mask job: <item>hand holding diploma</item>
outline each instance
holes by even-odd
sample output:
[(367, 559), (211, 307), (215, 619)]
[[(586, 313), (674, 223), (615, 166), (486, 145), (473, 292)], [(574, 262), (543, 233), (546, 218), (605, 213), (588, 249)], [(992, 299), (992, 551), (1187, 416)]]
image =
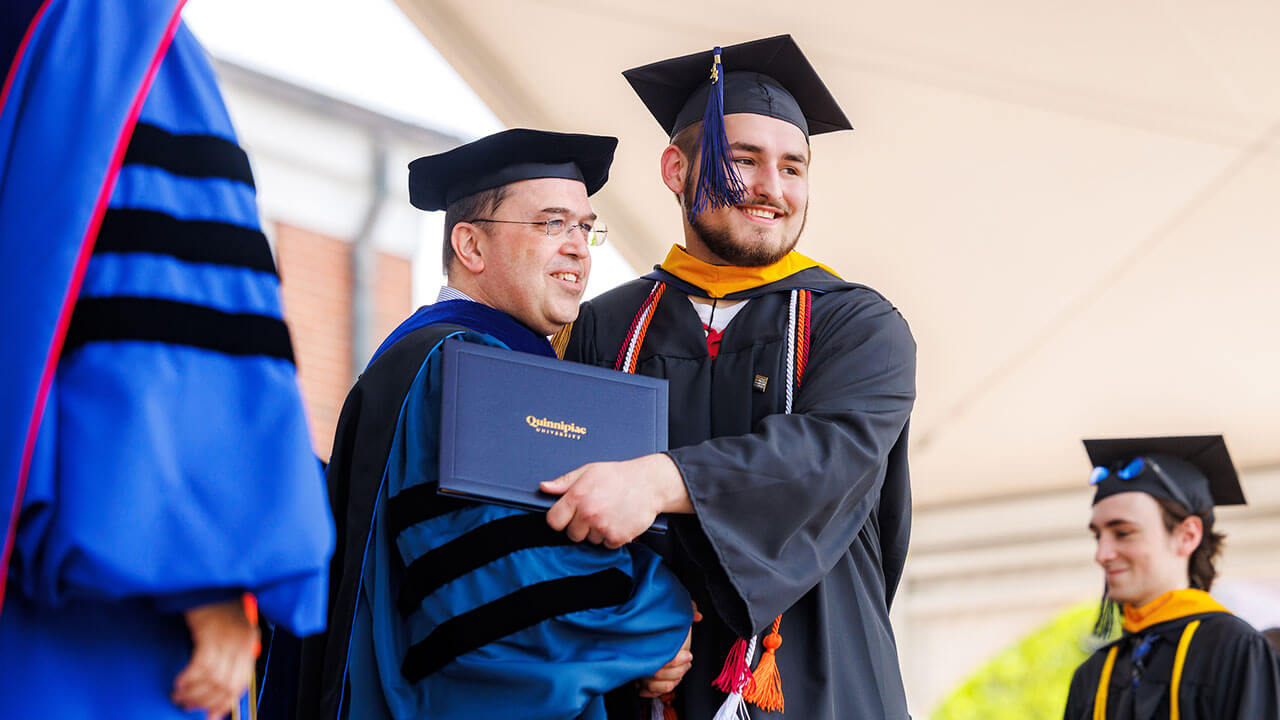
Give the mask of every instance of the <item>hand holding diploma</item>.
[(590, 463), (557, 478), (540, 484), (541, 491), (562, 496), (547, 512), (547, 522), (554, 530), (564, 530), (574, 542), (586, 541), (615, 549), (633, 540), (649, 528), (659, 513), (692, 513), (693, 509), (678, 468), (666, 454), (655, 453), (626, 461)]

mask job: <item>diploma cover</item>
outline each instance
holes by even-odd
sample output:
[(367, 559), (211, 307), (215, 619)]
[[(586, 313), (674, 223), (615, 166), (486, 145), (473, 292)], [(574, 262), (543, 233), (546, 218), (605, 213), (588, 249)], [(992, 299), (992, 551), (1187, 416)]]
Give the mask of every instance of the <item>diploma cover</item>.
[[(625, 460), (668, 449), (668, 381), (457, 340), (444, 343), (439, 492), (520, 508), (547, 510), (559, 497), (541, 492), (538, 485), (590, 462)], [(652, 530), (666, 531), (665, 517), (659, 516)]]

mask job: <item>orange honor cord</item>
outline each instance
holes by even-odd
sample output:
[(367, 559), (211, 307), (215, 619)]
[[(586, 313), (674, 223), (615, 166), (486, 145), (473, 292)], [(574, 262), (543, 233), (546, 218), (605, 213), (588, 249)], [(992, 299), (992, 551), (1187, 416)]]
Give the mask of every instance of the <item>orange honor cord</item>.
[[(259, 613), (256, 598), (252, 593), (245, 592), (241, 599), (244, 612), (249, 624), (256, 629), (259, 623)], [(247, 694), (248, 700), (248, 720), (257, 720), (257, 710), (256, 703), (257, 699), (256, 672), (256, 667), (250, 674)], [(261, 641), (259, 637), (254, 644), (253, 653), (254, 659), (258, 658), (261, 652)], [(236, 705), (231, 714), (232, 720), (240, 720), (239, 705)]]
[(647, 334), (648, 329), (655, 313), (657, 304), (661, 297), (666, 286), (665, 283), (660, 283), (654, 290), (648, 313), (644, 317), (642, 325), (639, 330), (633, 352), (626, 372), (635, 373), (638, 360), (639, 351)]
[[(791, 290), (787, 329), (787, 361), (784, 411), (788, 414), (792, 413), (794, 397), (799, 388), (809, 356), (812, 294), (811, 290)], [(766, 711), (784, 712), (785, 704), (777, 662), (776, 653), (782, 642), (779, 628), (782, 617), (781, 613), (774, 620), (770, 631), (763, 639), (764, 650), (754, 672), (748, 675), (749, 680), (738, 686), (744, 700)], [(725, 692), (723, 679), (734, 676), (739, 645), (745, 641), (739, 640), (735, 645), (715, 686)], [(748, 668), (751, 660), (749, 652), (745, 662)]]
[[(754, 672), (749, 668), (754, 655), (756, 638), (736, 640), (731, 648), (721, 672), (713, 682), (714, 687), (729, 695), (716, 717), (731, 717), (739, 710), (743, 701), (752, 703), (766, 711), (784, 712), (785, 703), (775, 654), (782, 642), (779, 630), (782, 614), (774, 619), (770, 632), (762, 640), (765, 649)], [(788, 323), (788, 358), (785, 412), (790, 413), (794, 390), (798, 389), (808, 362), (811, 339), (812, 290), (793, 290), (791, 294)], [(635, 372), (639, 352), (658, 303), (665, 289), (665, 283), (657, 282), (637, 312), (624, 339), (615, 363), (615, 369), (630, 373)], [(664, 717), (668, 720), (675, 720), (675, 713), (669, 701), (663, 701)]]
[(771, 632), (762, 640), (765, 650), (753, 674), (754, 682), (749, 691), (744, 694), (746, 700), (764, 710), (772, 712), (785, 712), (785, 705), (780, 676), (776, 662), (776, 651), (783, 642), (778, 630), (782, 616), (778, 615), (773, 622)]
[(662, 708), (662, 716), (661, 720), (678, 720), (678, 716), (673, 704), (675, 696), (675, 692), (670, 692), (660, 696), (660, 701)]
[(800, 290), (799, 294), (797, 332), (796, 375), (795, 380), (797, 387), (800, 383), (808, 363), (809, 354), (812, 296), (812, 290)]
[(639, 351), (643, 343), (658, 302), (662, 296), (666, 286), (664, 282), (656, 282), (653, 288), (639, 309), (624, 339), (615, 363), (615, 370), (630, 373), (635, 372)]
[[(250, 624), (256, 628), (259, 623), (259, 618), (258, 607), (255, 596), (249, 592), (242, 595), (242, 602), (246, 618)], [(261, 654), (261, 642), (259, 638), (255, 643), (253, 652), (255, 659)]]

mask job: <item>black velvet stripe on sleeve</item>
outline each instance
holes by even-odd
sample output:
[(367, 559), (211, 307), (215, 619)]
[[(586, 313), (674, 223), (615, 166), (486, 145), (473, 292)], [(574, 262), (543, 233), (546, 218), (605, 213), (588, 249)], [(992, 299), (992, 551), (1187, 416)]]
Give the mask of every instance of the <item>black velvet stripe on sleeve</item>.
[(64, 344), (64, 355), (90, 342), (131, 340), (157, 342), (195, 347), (232, 355), (273, 357), (295, 362), (288, 331), (282, 320), (262, 315), (227, 313), (203, 306), (168, 300), (127, 297), (81, 298), (76, 304)]
[(592, 609), (616, 606), (626, 601), (632, 593), (632, 580), (626, 573), (615, 568), (588, 575), (572, 576), (530, 585), (497, 600), (443, 622), (425, 638), (408, 648), (401, 672), (410, 682), (416, 682), (439, 670), (457, 657), (514, 633), (560, 615)]
[(553, 530), (548, 526), (543, 513), (522, 513), (501, 518), (485, 524), (433, 549), (410, 563), (407, 567), (398, 597), (398, 606), (401, 613), (406, 615), (414, 611), (427, 596), (445, 584), (505, 556), (523, 549), (574, 544), (565, 533)]
[(253, 188), (254, 183), (247, 155), (234, 141), (215, 136), (192, 134), (175, 134), (151, 124), (138, 122), (132, 135), (123, 161), (124, 165), (144, 165), (162, 169), (175, 175), (197, 178), (221, 178), (241, 182)]
[(452, 498), (438, 494), (438, 482), (429, 482), (407, 488), (387, 500), (385, 517), (389, 536), (394, 538), (413, 525), (464, 508), (474, 502)]
[(238, 267), (276, 275), (275, 264), (265, 236), (260, 230), (222, 222), (198, 220), (183, 220), (162, 212), (138, 209), (112, 208), (105, 213), (93, 253), (147, 253), (170, 256), (186, 262)]

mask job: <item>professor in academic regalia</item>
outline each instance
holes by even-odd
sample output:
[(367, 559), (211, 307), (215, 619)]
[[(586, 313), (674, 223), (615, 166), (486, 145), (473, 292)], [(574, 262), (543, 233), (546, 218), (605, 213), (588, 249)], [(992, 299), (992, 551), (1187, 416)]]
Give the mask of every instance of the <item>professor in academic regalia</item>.
[[(435, 304), (420, 309), (384, 341), (347, 399), (339, 421), (328, 483), (341, 541), (332, 566), (330, 632), (304, 642), (297, 718), (317, 719), (504, 718), (602, 719), (604, 692), (655, 672), (682, 652), (692, 616), (689, 596), (655, 553), (640, 544), (616, 550), (575, 544), (548, 528), (541, 514), (439, 496), (437, 491), (443, 343), (447, 337), (554, 358), (547, 336), (576, 317), (591, 265), (589, 248), (606, 237), (587, 198), (606, 182), (616, 139), (515, 129), (410, 163), (410, 201), (421, 210), (445, 210), (444, 264), (449, 280)], [(506, 442), (506, 437), (476, 437), (463, 442)]]
[(251, 592), (269, 622), (301, 635), (322, 630), (333, 529), (306, 421), (272, 253), (258, 223), (253, 176), (223, 105), (209, 60), (180, 18), (181, 1), (122, 3), (103, 0), (15, 0), (5, 3), (0, 31), (0, 222), (0, 320), (4, 369), (0, 392), (0, 506), (5, 525), (0, 572), (0, 718), (219, 718), (245, 699), (258, 631), (243, 597)]
[[(795, 251), (808, 211), (809, 167), (822, 159), (809, 137), (850, 128), (847, 118), (790, 36), (780, 36), (662, 61), (623, 73), (672, 142), (661, 154), (661, 179), (679, 203), (684, 220), (683, 246), (675, 245), (655, 272), (587, 302), (572, 328), (564, 358), (668, 379), (672, 395), (669, 452), (620, 463), (591, 464), (542, 487), (565, 496), (547, 513), (549, 524), (573, 538), (615, 546), (639, 536), (659, 512), (676, 513), (665, 552), (706, 618), (694, 626), (693, 664), (671, 699), (681, 718), (707, 719), (723, 707), (724, 717), (780, 711), (804, 720), (905, 720), (908, 716), (889, 610), (906, 558), (910, 512), (906, 429), (915, 396), (915, 345), (907, 324), (888, 299)], [(639, 694), (650, 697), (669, 689), (669, 680), (642, 682)]]
[(1108, 636), (1115, 604), (1120, 605), (1122, 635), (1098, 650), (1075, 671), (1070, 688), (1063, 720), (1140, 720), (1178, 718), (1189, 720), (1259, 720), (1280, 718), (1280, 660), (1263, 635), (1215, 601), (1209, 592), (1216, 575), (1215, 562), (1225, 536), (1214, 530), (1214, 506), (1245, 504), (1245, 498), (1222, 436), (1186, 436), (1084, 441), (1093, 469), (1089, 480), (1096, 486), (1089, 528), (1097, 540), (1095, 559), (1105, 573), (1105, 594), (1097, 634)]

